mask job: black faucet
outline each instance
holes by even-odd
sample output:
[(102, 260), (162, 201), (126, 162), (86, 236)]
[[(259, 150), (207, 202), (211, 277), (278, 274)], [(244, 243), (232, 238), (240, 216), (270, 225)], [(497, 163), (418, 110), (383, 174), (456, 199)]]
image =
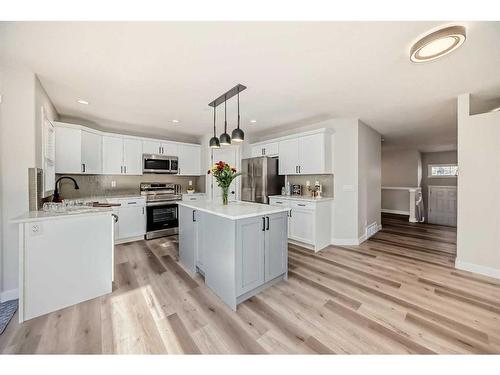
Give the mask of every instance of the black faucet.
[(53, 202), (61, 202), (61, 198), (59, 194), (58, 185), (59, 181), (63, 179), (67, 179), (72, 180), (74, 184), (74, 188), (78, 191), (79, 187), (75, 179), (71, 177), (66, 176), (62, 176), (56, 180), (55, 185), (53, 196)]

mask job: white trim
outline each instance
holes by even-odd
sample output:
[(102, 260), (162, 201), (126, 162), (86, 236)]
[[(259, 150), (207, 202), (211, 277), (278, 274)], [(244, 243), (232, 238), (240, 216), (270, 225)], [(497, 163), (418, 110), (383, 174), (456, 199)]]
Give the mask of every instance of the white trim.
[(15, 289), (7, 290), (0, 293), (0, 302), (5, 302), (11, 300), (18, 299), (19, 295), (19, 292), (17, 288)]
[(260, 145), (265, 144), (283, 141), (284, 140), (310, 135), (323, 133), (324, 134), (334, 134), (335, 132), (333, 129), (329, 128), (318, 128), (320, 129), (316, 129), (287, 135), (268, 139), (253, 143), (250, 144), (251, 147)]
[(415, 191), (422, 188), (418, 187), (398, 187), (386, 186), (382, 186), (381, 189), (384, 190), (402, 190), (409, 191), (413, 190)]
[(144, 240), (144, 235), (140, 235), (142, 236), (130, 237), (122, 239), (115, 240), (114, 243), (115, 245), (120, 244), (122, 244), (136, 241), (143, 240)]
[(355, 239), (348, 239), (350, 238), (344, 239), (331, 238), (331, 244), (334, 245), (344, 246), (348, 245), (349, 246), (358, 245), (360, 244), (359, 239), (353, 238)]
[(458, 269), (471, 272), (476, 273), (495, 278), (500, 279), (500, 269), (497, 269), (489, 267), (476, 264), (463, 261), (461, 261), (457, 259), (455, 262), (455, 267)]
[(386, 213), (398, 214), (403, 215), (409, 216), (409, 211), (397, 210), (385, 209), (381, 209), (381, 212)]

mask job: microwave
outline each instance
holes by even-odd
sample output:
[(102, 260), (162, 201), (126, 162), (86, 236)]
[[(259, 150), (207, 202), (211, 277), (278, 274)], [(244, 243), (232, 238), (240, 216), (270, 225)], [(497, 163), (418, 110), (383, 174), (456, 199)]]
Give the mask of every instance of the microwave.
[(170, 156), (154, 154), (143, 154), (143, 173), (169, 174), (178, 174), (178, 157), (174, 156)]

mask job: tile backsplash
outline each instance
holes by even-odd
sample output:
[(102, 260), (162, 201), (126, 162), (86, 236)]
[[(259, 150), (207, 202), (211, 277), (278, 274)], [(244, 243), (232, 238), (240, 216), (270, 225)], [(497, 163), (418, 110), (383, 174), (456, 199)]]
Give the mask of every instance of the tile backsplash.
[[(101, 196), (109, 196), (127, 194), (140, 194), (140, 182), (164, 182), (180, 184), (182, 193), (186, 192), (190, 180), (192, 182), (196, 192), (205, 192), (205, 176), (182, 176), (162, 174), (151, 174), (135, 176), (111, 175), (70, 175), (64, 174), (64, 176), (70, 176), (76, 180), (80, 188), (79, 190), (75, 190), (71, 181), (63, 179), (60, 183), (61, 197), (70, 199)], [(112, 181), (115, 181), (116, 186), (112, 188)], [(58, 178), (63, 175), (55, 175)]]
[(302, 185), (302, 196), (311, 195), (306, 189), (306, 182), (310, 181), (311, 186), (314, 186), (316, 180), (322, 185), (322, 197), (334, 197), (334, 174), (322, 174), (320, 175), (290, 175), (286, 176), (287, 180), (291, 184), (297, 184)]

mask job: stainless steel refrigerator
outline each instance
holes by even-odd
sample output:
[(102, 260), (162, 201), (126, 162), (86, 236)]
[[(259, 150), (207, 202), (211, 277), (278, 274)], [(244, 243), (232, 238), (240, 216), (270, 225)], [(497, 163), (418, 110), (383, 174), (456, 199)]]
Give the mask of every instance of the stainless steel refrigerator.
[(268, 204), (268, 196), (281, 194), (281, 189), (284, 185), (284, 176), (278, 175), (278, 158), (272, 158), (264, 156), (245, 159), (242, 160), (242, 174), (241, 178), (242, 184), (242, 195), (241, 199), (245, 201)]

